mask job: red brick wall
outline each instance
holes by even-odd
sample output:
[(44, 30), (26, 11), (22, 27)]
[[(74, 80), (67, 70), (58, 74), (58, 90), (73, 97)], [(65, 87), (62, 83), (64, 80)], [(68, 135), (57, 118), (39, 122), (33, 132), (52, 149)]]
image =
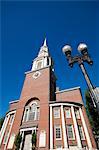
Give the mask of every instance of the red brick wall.
[[(13, 133), (17, 134), (19, 131), (20, 126), (22, 118), (25, 105), (29, 99), (34, 98), (32, 97), (37, 97), (40, 101), (40, 117), (38, 127), (38, 135), (39, 135), (41, 130), (45, 130), (46, 132), (46, 139), (47, 137), (46, 144), (46, 148), (43, 148), (43, 150), (48, 150), (49, 140), (49, 108), (50, 92), (50, 74), (50, 68), (48, 68), (40, 70), (41, 74), (37, 79), (35, 79), (32, 77), (34, 72), (33, 72), (26, 74), (26, 76), (23, 87), (20, 98), (20, 100), (17, 105), (11, 105), (10, 109), (17, 107), (16, 115), (15, 118), (14, 123), (12, 127), (11, 133)], [(37, 143), (38, 145), (38, 140)], [(39, 147), (38, 150), (40, 149)]]
[(9, 111), (11, 111), (17, 109), (18, 105), (18, 100), (17, 102), (11, 103), (10, 102)]
[(72, 90), (61, 92), (56, 92), (56, 101), (62, 101), (71, 102), (75, 102), (83, 104), (81, 94), (79, 89), (74, 89), (76, 90)]

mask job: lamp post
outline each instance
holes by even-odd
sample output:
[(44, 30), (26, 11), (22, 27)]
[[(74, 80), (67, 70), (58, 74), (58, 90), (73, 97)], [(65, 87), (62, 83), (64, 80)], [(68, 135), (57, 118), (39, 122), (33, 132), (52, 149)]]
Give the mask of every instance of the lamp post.
[(86, 62), (90, 65), (94, 64), (93, 63), (93, 62), (88, 53), (88, 49), (86, 44), (82, 43), (80, 43), (78, 47), (78, 50), (80, 53), (81, 54), (73, 57), (71, 55), (72, 49), (70, 45), (65, 45), (62, 49), (63, 53), (65, 54), (70, 67), (73, 67), (73, 64), (78, 63), (81, 70), (85, 78), (90, 94), (90, 96), (91, 96), (94, 107), (96, 107), (98, 111), (99, 114), (99, 98), (96, 94), (94, 88), (95, 90), (95, 88), (91, 82), (91, 81), (84, 66), (84, 62)]

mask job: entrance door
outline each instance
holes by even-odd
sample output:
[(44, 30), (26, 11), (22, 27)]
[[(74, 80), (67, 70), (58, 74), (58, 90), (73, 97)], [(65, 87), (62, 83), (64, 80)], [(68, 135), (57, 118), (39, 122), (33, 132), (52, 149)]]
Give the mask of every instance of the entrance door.
[(32, 134), (28, 132), (25, 134), (24, 144), (23, 149), (24, 150), (32, 150), (32, 141), (31, 143)]

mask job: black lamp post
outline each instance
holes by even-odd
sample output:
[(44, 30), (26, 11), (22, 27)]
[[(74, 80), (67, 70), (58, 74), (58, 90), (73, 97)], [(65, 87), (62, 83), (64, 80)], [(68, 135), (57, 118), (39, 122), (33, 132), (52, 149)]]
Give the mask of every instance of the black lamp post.
[(88, 53), (88, 49), (86, 44), (82, 43), (80, 45), (79, 43), (78, 50), (80, 53), (81, 54), (73, 57), (72, 58), (71, 53), (72, 49), (70, 45), (65, 45), (62, 50), (63, 52), (66, 56), (68, 63), (69, 61), (69, 66), (72, 67), (73, 67), (73, 64), (78, 63), (80, 68), (81, 68), (81, 70), (84, 76), (89, 90), (93, 103), (94, 107), (97, 107), (98, 113), (99, 111), (99, 99), (95, 92), (94, 88), (95, 90), (95, 88), (92, 84), (90, 79), (84, 66), (84, 62), (86, 62), (91, 65), (93, 64), (93, 62)]

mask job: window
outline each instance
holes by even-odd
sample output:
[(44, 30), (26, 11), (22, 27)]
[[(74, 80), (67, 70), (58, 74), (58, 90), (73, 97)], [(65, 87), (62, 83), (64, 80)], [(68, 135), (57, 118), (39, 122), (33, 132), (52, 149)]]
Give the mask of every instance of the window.
[(39, 119), (40, 111), (39, 113), (39, 108), (36, 103), (32, 103), (32, 105), (26, 106), (23, 120), (24, 122), (28, 121), (37, 120)]
[(74, 134), (73, 125), (67, 125), (67, 129), (68, 139), (74, 139)]
[(65, 110), (66, 116), (66, 118), (71, 118), (71, 115), (70, 108)]
[(43, 68), (42, 67), (42, 61), (38, 61), (37, 64), (37, 69)]
[(9, 124), (12, 124), (13, 123), (14, 115), (15, 114), (11, 114)]
[(8, 131), (7, 131), (4, 137), (3, 145), (4, 144), (6, 144), (8, 139)]
[(60, 118), (60, 108), (55, 108), (54, 111), (54, 118)]
[(83, 130), (82, 126), (79, 125), (78, 127), (81, 140), (84, 140), (85, 139)]
[(81, 119), (80, 118), (79, 110), (75, 110), (75, 114), (77, 119)]
[(37, 107), (36, 104), (33, 104), (30, 108), (29, 116), (29, 120), (36, 120)]
[(27, 121), (28, 117), (27, 119), (28, 115), (28, 109), (26, 109), (25, 112), (24, 121)]
[(62, 136), (61, 130), (61, 126), (60, 125), (56, 125), (58, 126), (55, 126), (56, 134), (56, 140), (61, 140)]

